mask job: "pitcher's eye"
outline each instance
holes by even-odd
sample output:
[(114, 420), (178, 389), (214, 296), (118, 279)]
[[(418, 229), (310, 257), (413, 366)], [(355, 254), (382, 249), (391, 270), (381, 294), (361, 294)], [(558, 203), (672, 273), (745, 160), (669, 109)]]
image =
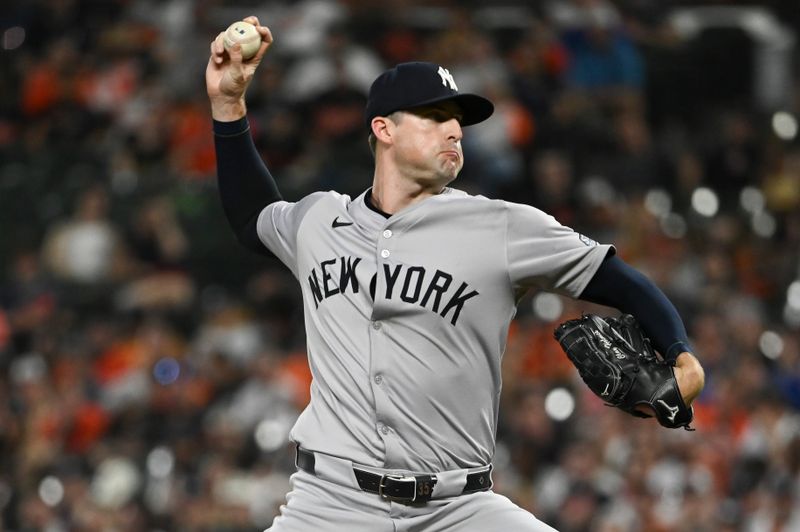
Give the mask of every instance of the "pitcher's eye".
[(460, 124), (462, 117), (460, 114), (454, 114), (449, 112), (436, 110), (426, 113), (426, 117), (439, 122), (445, 122), (453, 118), (455, 118)]

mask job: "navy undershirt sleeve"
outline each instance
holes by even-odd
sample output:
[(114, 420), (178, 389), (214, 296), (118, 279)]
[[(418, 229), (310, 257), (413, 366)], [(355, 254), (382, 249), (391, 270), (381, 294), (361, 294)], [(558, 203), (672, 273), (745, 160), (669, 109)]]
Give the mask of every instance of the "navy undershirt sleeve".
[(231, 122), (213, 121), (213, 125), (217, 166), (218, 187), (224, 211), (229, 223), (240, 242), (249, 249), (264, 255), (272, 255), (260, 240), (257, 233), (257, 222), (260, 212), (269, 204), (282, 199), (276, 183), (259, 154), (251, 136), (247, 117)]
[(654, 348), (668, 361), (673, 362), (682, 351), (692, 352), (685, 327), (675, 307), (663, 293), (651, 280), (616, 256), (611, 254), (603, 262), (578, 299), (616, 308), (624, 313), (633, 315), (651, 340)]

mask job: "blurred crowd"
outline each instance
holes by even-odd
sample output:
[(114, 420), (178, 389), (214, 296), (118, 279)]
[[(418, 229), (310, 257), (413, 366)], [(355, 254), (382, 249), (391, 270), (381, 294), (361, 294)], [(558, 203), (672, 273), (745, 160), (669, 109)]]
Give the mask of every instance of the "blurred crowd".
[[(509, 336), (495, 468), (496, 489), (563, 532), (714, 531), (796, 531), (800, 529), (800, 149), (797, 138), (798, 60), (792, 53), (780, 84), (757, 90), (766, 57), (748, 32), (714, 29), (688, 36), (673, 15), (698, 3), (653, 0), (429, 1), (16, 0), (0, 8), (0, 531), (260, 530), (268, 526), (283, 500), (294, 465), (288, 431), (309, 397), (300, 293), (290, 272), (274, 260), (254, 256), (236, 244), (217, 199), (210, 117), (203, 79), (210, 41), (231, 22), (256, 13), (276, 38), (248, 93), (249, 118), (257, 145), (289, 201), (321, 188), (357, 195), (371, 183), (371, 162), (362, 117), (366, 89), (378, 73), (397, 62), (421, 58), (447, 66), (461, 90), (485, 94), (497, 104), (493, 119), (465, 131), (466, 166), (455, 186), (476, 193), (535, 205), (595, 240), (615, 244), (622, 257), (654, 279), (678, 307), (707, 375), (707, 387), (696, 404), (696, 432), (670, 431), (605, 407), (581, 382), (551, 336), (554, 325), (583, 311), (615, 312), (536, 292), (521, 302)], [(800, 17), (793, 2), (765, 2), (749, 16), (773, 39), (782, 35), (792, 52)], [(719, 19), (741, 3), (716, 1)]]

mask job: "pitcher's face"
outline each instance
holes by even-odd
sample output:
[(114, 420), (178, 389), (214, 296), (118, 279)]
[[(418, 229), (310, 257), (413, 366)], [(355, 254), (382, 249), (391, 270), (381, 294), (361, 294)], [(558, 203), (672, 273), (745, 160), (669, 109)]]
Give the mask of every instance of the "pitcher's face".
[(448, 101), (406, 110), (396, 125), (395, 149), (398, 165), (410, 175), (418, 179), (429, 179), (448, 183), (454, 180), (463, 166), (464, 160), (461, 142), (463, 134), (460, 122), (462, 115), (460, 107), (455, 103)]

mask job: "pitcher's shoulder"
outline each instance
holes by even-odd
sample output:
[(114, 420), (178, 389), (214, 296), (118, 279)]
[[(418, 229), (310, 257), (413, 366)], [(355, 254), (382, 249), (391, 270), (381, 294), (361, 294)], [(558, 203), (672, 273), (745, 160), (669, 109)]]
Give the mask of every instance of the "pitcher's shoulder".
[(454, 206), (461, 206), (476, 209), (501, 212), (507, 210), (509, 203), (503, 200), (490, 198), (479, 194), (472, 194), (463, 190), (448, 187), (438, 197), (442, 203)]
[(309, 194), (300, 199), (297, 203), (306, 203), (309, 207), (313, 205), (328, 208), (346, 208), (352, 201), (349, 195), (339, 193), (333, 190), (329, 190), (325, 191), (316, 191)]

